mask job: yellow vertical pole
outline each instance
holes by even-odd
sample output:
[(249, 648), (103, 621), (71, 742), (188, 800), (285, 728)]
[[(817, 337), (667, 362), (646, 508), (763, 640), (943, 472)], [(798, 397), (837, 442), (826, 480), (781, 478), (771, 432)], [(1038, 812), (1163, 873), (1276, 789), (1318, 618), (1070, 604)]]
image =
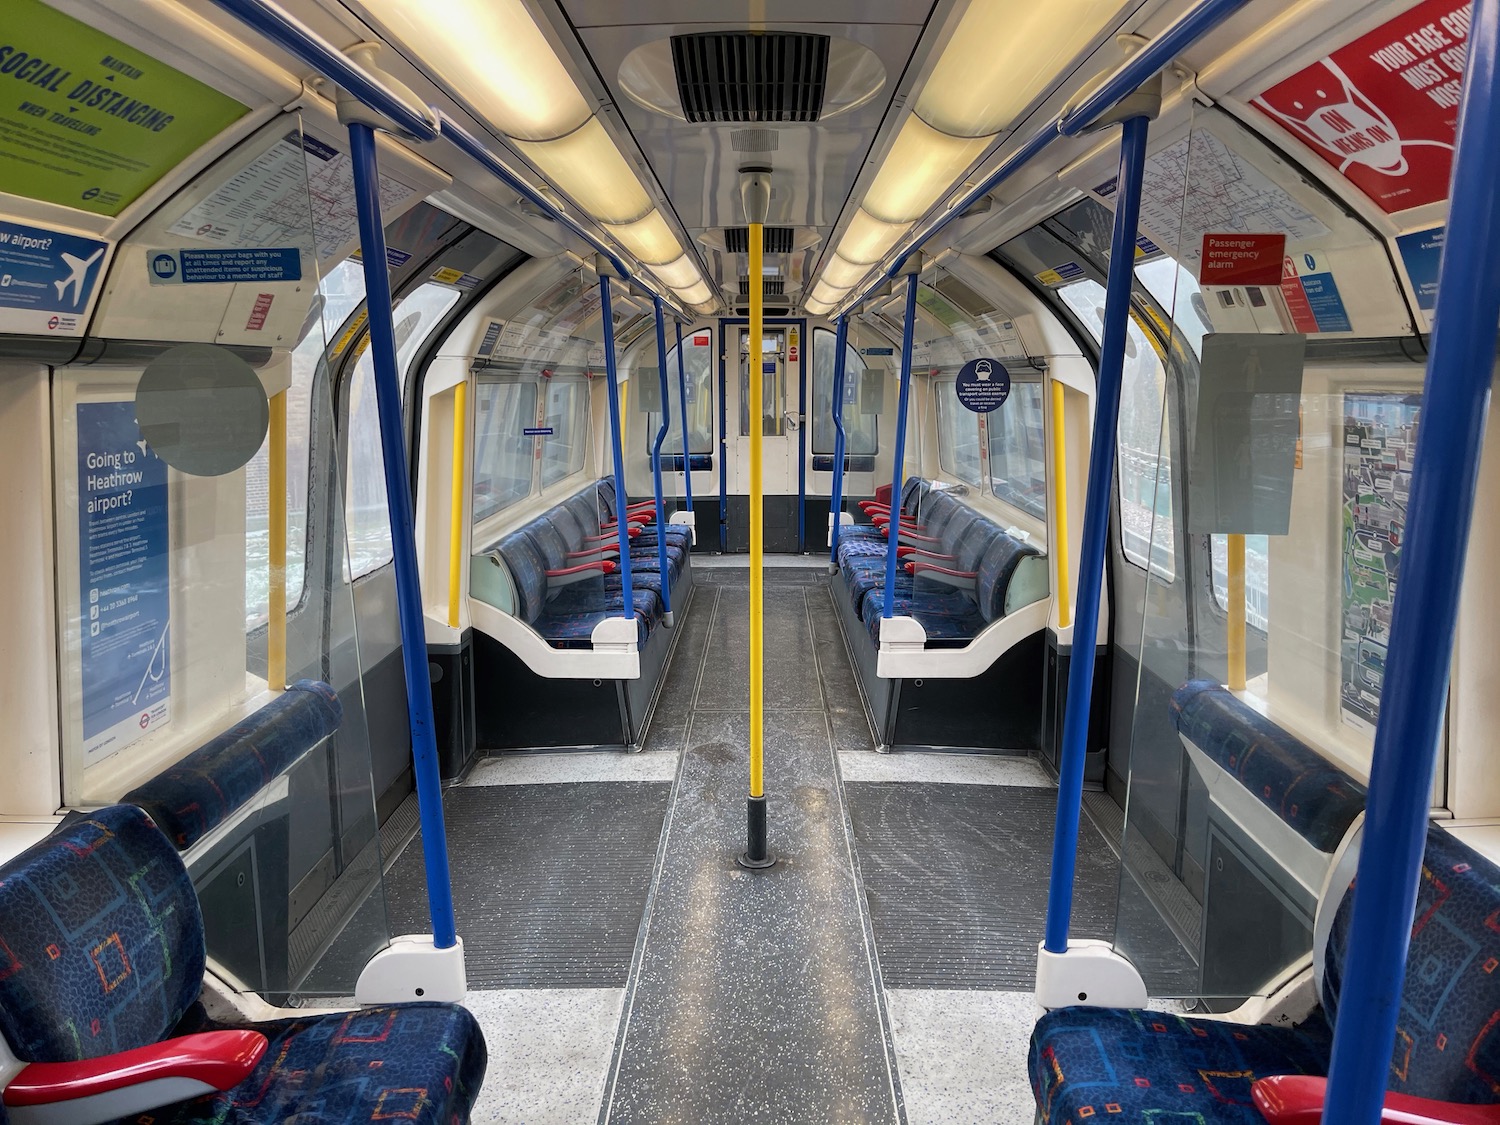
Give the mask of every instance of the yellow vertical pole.
[(1058, 379), (1051, 381), (1052, 461), (1052, 509), (1056, 538), (1056, 581), (1055, 585), (1059, 628), (1066, 628), (1070, 625), (1072, 612), (1070, 585), (1069, 537), (1068, 524), (1064, 401), (1065, 397), (1064, 386)]
[(287, 392), (283, 390), (270, 398), (268, 467), (269, 593), (267, 648), (268, 662), (267, 681), (271, 691), (283, 691), (286, 685), (286, 611), (287, 503), (286, 400)]
[(454, 387), (450, 500), (450, 538), (448, 623), (451, 628), (458, 628), (460, 621), (461, 556), (463, 531), (463, 486), (465, 475), (465, 459), (467, 379)]
[(750, 308), (749, 317), (749, 441), (750, 641), (749, 659), (750, 667), (749, 705), (750, 713), (750, 797), (763, 797), (763, 518), (762, 439), (764, 416), (762, 363), (763, 359), (763, 224), (751, 221), (748, 234)]
[(1246, 686), (1246, 634), (1245, 535), (1231, 533), (1227, 537), (1227, 553), (1228, 671), (1228, 687), (1232, 690), (1244, 690)]

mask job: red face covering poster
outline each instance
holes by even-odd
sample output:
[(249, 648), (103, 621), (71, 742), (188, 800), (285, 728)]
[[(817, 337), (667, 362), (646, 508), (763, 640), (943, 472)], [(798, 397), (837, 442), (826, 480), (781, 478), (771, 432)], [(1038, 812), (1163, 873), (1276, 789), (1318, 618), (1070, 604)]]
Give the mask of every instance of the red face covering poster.
[(1424, 0), (1410, 10), (1265, 91), (1251, 102), (1256, 108), (1292, 132), (1390, 214), (1445, 199), (1447, 194), (1473, 0)]

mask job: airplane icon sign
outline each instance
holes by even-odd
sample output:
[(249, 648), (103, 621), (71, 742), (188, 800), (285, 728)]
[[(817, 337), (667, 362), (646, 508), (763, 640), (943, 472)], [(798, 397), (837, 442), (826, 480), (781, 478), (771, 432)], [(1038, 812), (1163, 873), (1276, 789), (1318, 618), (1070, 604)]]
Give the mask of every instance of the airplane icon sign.
[(66, 278), (52, 282), (57, 288), (59, 300), (65, 299), (67, 289), (71, 286), (74, 291), (72, 307), (77, 308), (81, 301), (84, 291), (84, 282), (91, 266), (102, 257), (105, 248), (99, 247), (86, 259), (79, 258), (71, 254), (64, 252), (60, 255), (64, 264), (68, 266), (70, 272)]

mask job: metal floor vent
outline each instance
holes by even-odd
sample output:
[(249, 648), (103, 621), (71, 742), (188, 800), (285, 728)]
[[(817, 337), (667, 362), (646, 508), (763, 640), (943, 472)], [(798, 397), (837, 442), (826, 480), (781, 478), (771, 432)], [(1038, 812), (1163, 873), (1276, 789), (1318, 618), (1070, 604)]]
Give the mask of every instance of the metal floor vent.
[[(764, 296), (773, 296), (780, 297), (785, 295), (785, 283), (783, 278), (766, 276), (763, 280), (764, 284), (763, 292)], [(739, 292), (741, 297), (748, 297), (750, 293), (750, 278), (742, 275), (739, 279)]]
[[(793, 252), (795, 229), (790, 227), (777, 227), (765, 226), (763, 230), (763, 252), (787, 254)], [(725, 248), (728, 253), (735, 254), (748, 253), (748, 227), (731, 227), (724, 230)]]
[(828, 71), (829, 36), (815, 34), (780, 32), (709, 32), (671, 37), (671, 46), (680, 100), (687, 120), (692, 123), (813, 122), (820, 118)]

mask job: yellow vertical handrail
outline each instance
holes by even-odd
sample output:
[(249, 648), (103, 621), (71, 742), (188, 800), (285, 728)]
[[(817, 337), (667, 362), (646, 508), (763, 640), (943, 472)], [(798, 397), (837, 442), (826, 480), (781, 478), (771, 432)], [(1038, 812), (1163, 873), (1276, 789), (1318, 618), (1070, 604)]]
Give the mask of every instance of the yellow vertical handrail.
[(287, 508), (287, 421), (286, 404), (287, 392), (283, 390), (269, 398), (268, 501), (269, 543), (269, 593), (267, 647), (267, 682), (272, 691), (283, 691), (286, 685), (286, 606)]
[(450, 497), (449, 582), (448, 623), (451, 628), (458, 628), (460, 623), (461, 559), (463, 531), (465, 459), (467, 379), (454, 387)]
[(1246, 584), (1245, 580), (1246, 552), (1245, 536), (1241, 534), (1228, 534), (1227, 539), (1228, 687), (1236, 692), (1246, 688)]
[(763, 225), (751, 221), (748, 232), (750, 290), (748, 380), (750, 430), (749, 439), (750, 642), (749, 649), (750, 676), (749, 695), (750, 723), (750, 796), (757, 799), (764, 795), (763, 760), (763, 545), (762, 435), (764, 427), (762, 364), (763, 310)]
[(1055, 378), (1051, 381), (1052, 461), (1052, 507), (1056, 541), (1056, 599), (1058, 607), (1058, 624), (1060, 629), (1066, 629), (1071, 623), (1072, 610), (1071, 606), (1068, 513), (1068, 494), (1066, 470), (1065, 429), (1064, 403), (1065, 399), (1064, 384)]

